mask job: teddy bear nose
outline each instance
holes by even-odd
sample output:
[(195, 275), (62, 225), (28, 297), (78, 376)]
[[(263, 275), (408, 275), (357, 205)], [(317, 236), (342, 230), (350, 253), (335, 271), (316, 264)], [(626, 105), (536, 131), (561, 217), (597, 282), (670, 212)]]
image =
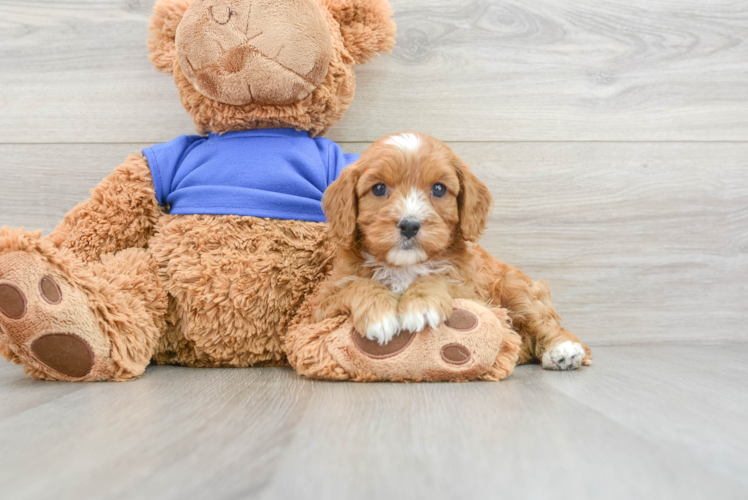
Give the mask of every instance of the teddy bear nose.
[(227, 24), (231, 18), (232, 12), (230, 6), (226, 5), (215, 5), (210, 7), (210, 13), (212, 17), (218, 24), (223, 25)]
[(399, 222), (398, 226), (402, 235), (406, 238), (410, 239), (416, 236), (421, 227), (420, 221), (414, 218), (405, 218)]

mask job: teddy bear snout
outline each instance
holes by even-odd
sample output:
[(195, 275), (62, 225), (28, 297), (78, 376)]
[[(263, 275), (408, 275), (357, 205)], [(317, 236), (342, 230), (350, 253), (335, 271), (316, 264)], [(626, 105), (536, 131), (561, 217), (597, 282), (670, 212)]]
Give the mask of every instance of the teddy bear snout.
[(332, 54), (332, 36), (326, 19), (316, 0), (205, 0), (201, 2), (194, 1), (188, 8), (177, 29), (176, 40), (177, 55), (182, 72), (198, 92), (221, 103), (236, 105), (255, 103), (267, 105), (289, 105), (308, 97), (326, 77)]

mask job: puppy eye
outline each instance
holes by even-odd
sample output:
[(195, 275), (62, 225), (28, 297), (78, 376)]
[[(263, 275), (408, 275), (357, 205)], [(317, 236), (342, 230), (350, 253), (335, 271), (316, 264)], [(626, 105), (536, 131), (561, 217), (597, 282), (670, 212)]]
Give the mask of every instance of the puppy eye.
[(438, 198), (444, 197), (447, 193), (447, 189), (446, 188), (443, 184), (437, 183), (432, 188), (432, 195)]
[(381, 183), (374, 185), (371, 192), (376, 196), (379, 197), (385, 196), (387, 193), (387, 189), (385, 184)]

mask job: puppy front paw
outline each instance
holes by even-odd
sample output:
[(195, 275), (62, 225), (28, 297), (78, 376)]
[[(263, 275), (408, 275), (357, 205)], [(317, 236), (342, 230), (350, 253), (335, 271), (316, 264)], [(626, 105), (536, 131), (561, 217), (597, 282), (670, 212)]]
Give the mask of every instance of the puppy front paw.
[(386, 344), (401, 331), (397, 313), (398, 296), (393, 293), (389, 292), (362, 296), (351, 310), (351, 319), (355, 328), (363, 336), (380, 344)]
[(437, 310), (426, 309), (418, 312), (411, 312), (400, 315), (399, 319), (401, 329), (404, 330), (414, 332), (420, 332), (427, 326), (434, 328), (447, 319), (447, 318), (441, 315)]
[(542, 365), (544, 369), (553, 370), (572, 370), (577, 369), (581, 366), (586, 354), (583, 346), (579, 343), (573, 343), (570, 341), (566, 341), (559, 344), (545, 352), (542, 357)]
[(400, 324), (396, 315), (392, 314), (393, 315), (385, 316), (375, 323), (367, 325), (365, 337), (370, 340), (375, 341), (382, 345), (389, 343), (393, 337), (401, 332)]
[(408, 300), (405, 296), (400, 302), (398, 306), (398, 310), (400, 326), (402, 330), (414, 332), (419, 332), (428, 327), (435, 329), (443, 322), (447, 320), (452, 310), (452, 300), (432, 300), (420, 298)]

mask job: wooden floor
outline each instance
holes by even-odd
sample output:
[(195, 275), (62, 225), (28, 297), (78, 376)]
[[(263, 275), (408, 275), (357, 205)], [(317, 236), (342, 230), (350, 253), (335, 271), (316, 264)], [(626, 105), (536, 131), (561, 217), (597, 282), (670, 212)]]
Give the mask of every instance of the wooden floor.
[(715, 346), (614, 346), (597, 348), (595, 366), (578, 372), (547, 372), (536, 366), (520, 366), (511, 377), (500, 383), (438, 384), (356, 384), (308, 381), (288, 369), (198, 369), (152, 366), (138, 382), (73, 384), (32, 381), (18, 367), (0, 364), (0, 498), (9, 499), (159, 498), (398, 499), (498, 498), (517, 499), (748, 499), (748, 344)]

